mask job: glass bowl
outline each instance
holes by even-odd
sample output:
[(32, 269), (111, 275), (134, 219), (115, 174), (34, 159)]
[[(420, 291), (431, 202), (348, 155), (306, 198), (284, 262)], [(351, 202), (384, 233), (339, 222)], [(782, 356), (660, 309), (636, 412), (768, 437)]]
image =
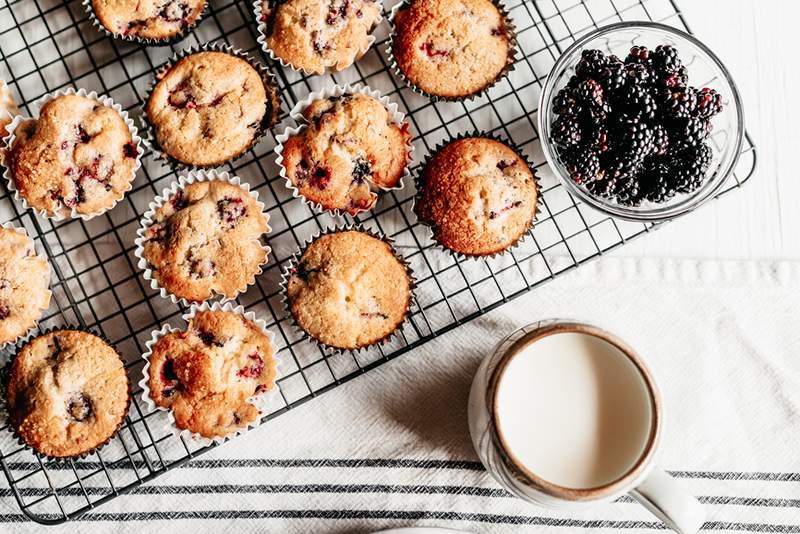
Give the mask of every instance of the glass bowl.
[[(646, 222), (666, 221), (694, 210), (717, 193), (734, 170), (740, 154), (745, 133), (743, 112), (739, 92), (727, 69), (714, 53), (690, 34), (663, 24), (648, 22), (621, 22), (602, 27), (581, 37), (564, 52), (555, 64), (546, 81), (540, 97), (538, 123), (543, 152), (550, 166), (569, 192), (584, 202), (609, 215), (628, 220)], [(584, 49), (598, 49), (607, 54), (614, 54), (624, 59), (633, 45), (643, 45), (652, 50), (659, 44), (669, 44), (675, 47), (688, 70), (689, 84), (698, 88), (711, 87), (721, 94), (724, 109), (710, 121), (713, 127), (708, 140), (713, 152), (713, 157), (702, 186), (691, 193), (678, 195), (663, 203), (645, 202), (638, 206), (624, 206), (613, 200), (594, 195), (571, 179), (564, 164), (559, 160), (556, 147), (551, 141), (551, 128), (555, 115), (552, 110), (552, 100), (567, 83), (572, 75)]]

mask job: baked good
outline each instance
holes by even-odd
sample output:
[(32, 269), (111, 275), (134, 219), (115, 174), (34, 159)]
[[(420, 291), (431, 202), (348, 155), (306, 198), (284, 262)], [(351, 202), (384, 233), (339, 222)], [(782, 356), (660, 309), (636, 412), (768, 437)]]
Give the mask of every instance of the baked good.
[(176, 426), (207, 438), (222, 437), (245, 427), (258, 418), (259, 410), (249, 399), (274, 387), (276, 372), (274, 350), (267, 335), (255, 324), (235, 312), (221, 311), (199, 311), (191, 321), (186, 331), (166, 333), (154, 345), (149, 360), (148, 377), (149, 395), (157, 406), (172, 410)]
[(314, 339), (326, 345), (339, 349), (357, 349), (376, 343), (390, 336), (403, 322), (409, 309), (411, 294), (411, 283), (407, 269), (387, 242), (363, 232), (354, 230), (345, 230), (323, 235), (309, 244), (297, 263), (292, 266), (287, 274), (285, 290), (288, 306), (297, 325)]
[(378, 99), (362, 94), (354, 94), (316, 100), (304, 110), (303, 115), (309, 125), (297, 134), (288, 138), (283, 145), (283, 164), (288, 178), (304, 197), (328, 210), (342, 210), (352, 215), (373, 208), (379, 196), (372, 189), (395, 187), (400, 181), (408, 161), (406, 144), (409, 138), (407, 124), (399, 125), (394, 123), (387, 109)]
[(427, 163), (421, 173), (415, 211), (419, 219), (432, 227), (434, 239), (447, 248), (465, 255), (480, 256), (493, 254), (504, 250), (515, 244), (530, 226), (535, 216), (538, 197), (538, 191), (534, 173), (522, 157), (513, 149), (501, 142), (483, 137), (469, 137), (451, 142), (439, 150)]
[(256, 142), (264, 125), (277, 110), (259, 73), (247, 60), (228, 53), (216, 51), (203, 51), (188, 55), (160, 74), (146, 105), (146, 117), (153, 128), (159, 149), (169, 156), (185, 164), (200, 166), (219, 165), (240, 155)]
[(103, 340), (90, 333), (74, 330), (58, 330), (37, 337), (26, 344), (14, 358), (8, 375), (7, 404), (11, 424), (22, 440), (37, 451), (50, 457), (74, 457), (93, 450), (105, 443), (117, 430), (125, 417), (129, 401), (129, 389), (127, 375), (119, 354)]
[(153, 223), (143, 231), (143, 256), (153, 270), (153, 276), (161, 286), (177, 297), (192, 302), (200, 302), (219, 294), (232, 299), (252, 282), (267, 259), (267, 251), (261, 243), (261, 236), (268, 231), (268, 220), (253, 197), (241, 187), (223, 180), (192, 182), (179, 190), (155, 210), (152, 219)]
[(24, 335), (35, 326), (37, 321), (49, 306), (51, 295), (49, 288), (50, 274), (47, 260), (36, 255), (33, 241), (26, 235), (9, 228), (0, 227), (0, 345), (11, 342)]
[(11, 92), (4, 80), (0, 80), (0, 148), (5, 145), (2, 142), (2, 138), (5, 138), (8, 134), (7, 128), (13, 120), (15, 116), (20, 114), (19, 110), (15, 102)]
[(294, 68), (312, 74), (321, 74), (328, 68), (341, 70), (353, 64), (368, 48), (371, 42), (370, 33), (381, 16), (381, 3), (377, 0), (263, 0), (261, 9), (266, 37), (266, 44), (275, 56)]
[(466, 97), (480, 92), (494, 82), (505, 70), (510, 60), (511, 38), (503, 15), (491, 0), (411, 0), (408, 5), (398, 10), (394, 19), (393, 54), (397, 65), (411, 84), (431, 95), (452, 98)]
[(92, 0), (92, 9), (100, 23), (112, 34), (143, 39), (162, 40), (168, 40), (182, 33), (186, 28), (195, 24), (202, 14), (206, 4), (206, 0)]
[(11, 148), (11, 173), (17, 190), (30, 206), (51, 216), (68, 213), (72, 210), (82, 215), (96, 215), (111, 207), (122, 198), (133, 182), (139, 152), (129, 129), (120, 113), (92, 98), (75, 94), (56, 96), (42, 107), (38, 119), (27, 119), (15, 128), (15, 139)]

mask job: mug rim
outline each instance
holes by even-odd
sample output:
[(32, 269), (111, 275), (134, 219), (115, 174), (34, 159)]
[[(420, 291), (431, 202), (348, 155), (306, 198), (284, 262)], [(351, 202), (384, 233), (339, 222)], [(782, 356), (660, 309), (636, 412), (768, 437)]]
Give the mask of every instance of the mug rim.
[[(651, 372), (637, 352), (619, 337), (595, 325), (571, 320), (559, 320), (554, 323), (540, 326), (522, 336), (507, 348), (489, 378), (487, 396), (492, 432), (499, 442), (499, 452), (508, 462), (510, 468), (526, 483), (550, 496), (563, 500), (576, 502), (598, 500), (611, 498), (630, 489), (647, 471), (651, 464), (660, 438), (662, 419), (662, 405), (659, 391)], [(633, 364), (645, 383), (648, 393), (652, 418), (648, 438), (641, 453), (634, 464), (623, 474), (611, 482), (590, 488), (573, 488), (557, 484), (542, 478), (526, 467), (510, 449), (500, 426), (497, 406), (498, 398), (498, 385), (510, 361), (528, 346), (545, 337), (564, 333), (577, 333), (589, 335), (610, 343), (626, 356)]]

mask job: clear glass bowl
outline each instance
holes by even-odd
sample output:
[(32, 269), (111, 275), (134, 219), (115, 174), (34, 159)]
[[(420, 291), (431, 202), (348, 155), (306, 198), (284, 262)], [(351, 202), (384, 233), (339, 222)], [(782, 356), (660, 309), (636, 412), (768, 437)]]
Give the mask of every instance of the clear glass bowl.
[[(641, 222), (657, 222), (669, 220), (694, 210), (717, 193), (734, 170), (740, 154), (745, 133), (743, 112), (739, 92), (727, 69), (712, 51), (691, 35), (667, 25), (648, 22), (622, 22), (602, 27), (580, 38), (564, 52), (554, 66), (546, 81), (540, 98), (538, 123), (543, 151), (550, 166), (569, 192), (587, 204), (614, 217)], [(713, 128), (708, 141), (713, 150), (713, 159), (702, 186), (692, 193), (679, 195), (661, 204), (646, 202), (639, 206), (624, 206), (612, 200), (596, 196), (572, 181), (563, 163), (559, 160), (556, 147), (551, 141), (551, 126), (555, 118), (552, 108), (553, 97), (567, 84), (584, 49), (597, 49), (624, 59), (633, 45), (643, 45), (652, 50), (659, 44), (674, 45), (688, 70), (690, 85), (697, 87), (711, 87), (722, 95), (723, 110), (711, 120)]]

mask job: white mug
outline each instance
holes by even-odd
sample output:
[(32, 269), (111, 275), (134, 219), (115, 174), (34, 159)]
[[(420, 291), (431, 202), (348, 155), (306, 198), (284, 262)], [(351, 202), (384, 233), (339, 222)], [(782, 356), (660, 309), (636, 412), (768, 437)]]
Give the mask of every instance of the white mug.
[[(479, 368), (472, 384), (468, 409), (470, 431), (474, 447), (486, 469), (506, 489), (515, 496), (541, 506), (558, 509), (570, 509), (595, 503), (612, 501), (624, 494), (629, 494), (675, 531), (684, 534), (696, 533), (704, 523), (705, 514), (701, 504), (682, 487), (680, 483), (653, 464), (652, 459), (657, 448), (661, 432), (662, 410), (660, 396), (651, 374), (634, 350), (617, 337), (595, 326), (574, 321), (553, 319), (539, 322), (523, 327), (502, 340), (491, 354), (487, 356)], [(510, 360), (526, 348), (547, 336), (562, 333), (575, 333), (588, 335), (611, 344), (630, 360), (646, 385), (646, 395), (650, 411), (649, 430), (641, 452), (626, 472), (613, 481), (592, 488), (571, 488), (555, 484), (539, 476), (523, 465), (508, 447), (497, 417), (497, 399), (498, 383)]]

